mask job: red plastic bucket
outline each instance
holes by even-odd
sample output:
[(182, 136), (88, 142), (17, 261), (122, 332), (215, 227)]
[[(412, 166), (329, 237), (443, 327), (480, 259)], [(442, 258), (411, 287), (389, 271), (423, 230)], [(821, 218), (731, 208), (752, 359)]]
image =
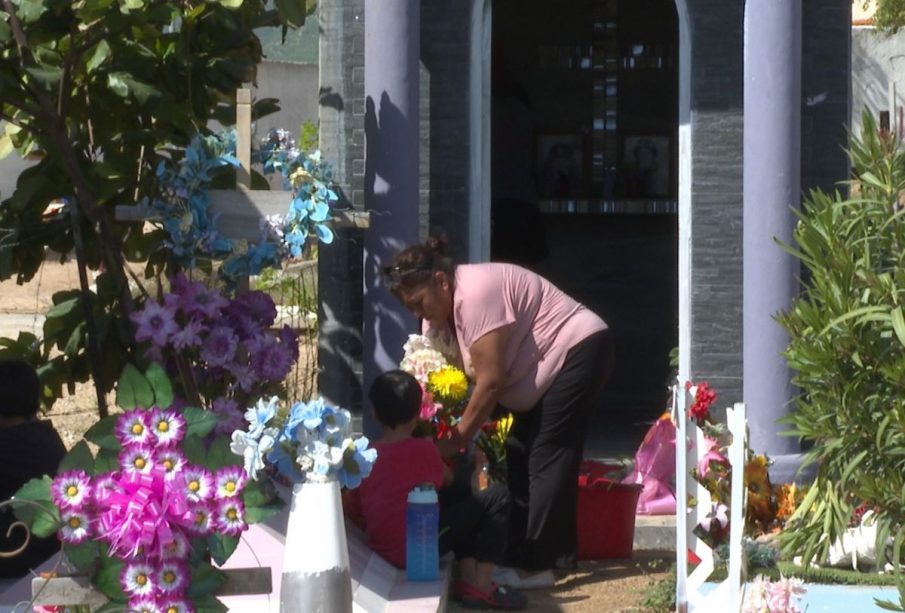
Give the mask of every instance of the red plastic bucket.
[(582, 463), (579, 480), (577, 507), (577, 520), (578, 540), (577, 555), (580, 560), (624, 559), (632, 557), (636, 507), (642, 486), (638, 484), (625, 484), (608, 479), (602, 476), (619, 468), (596, 462), (586, 461)]

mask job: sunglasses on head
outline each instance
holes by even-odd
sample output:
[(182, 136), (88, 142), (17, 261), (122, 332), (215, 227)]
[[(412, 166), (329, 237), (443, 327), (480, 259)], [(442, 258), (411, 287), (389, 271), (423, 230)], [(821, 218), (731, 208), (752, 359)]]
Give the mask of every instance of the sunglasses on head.
[(391, 284), (397, 285), (401, 283), (404, 277), (415, 273), (432, 272), (432, 267), (423, 265), (410, 267), (403, 265), (384, 266), (382, 273), (386, 280)]

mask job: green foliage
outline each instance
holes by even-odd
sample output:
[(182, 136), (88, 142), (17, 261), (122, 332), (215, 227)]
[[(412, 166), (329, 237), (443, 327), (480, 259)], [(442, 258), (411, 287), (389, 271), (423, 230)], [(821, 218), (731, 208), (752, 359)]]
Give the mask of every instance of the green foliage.
[(298, 143), (301, 150), (306, 151), (312, 151), (318, 149), (319, 145), (319, 132), (317, 124), (310, 121), (306, 121), (301, 125)]
[[(56, 295), (40, 340), (21, 335), (18, 340), (0, 339), (0, 354), (26, 357), (40, 372), (45, 406), (63, 394), (63, 385), (89, 379), (86, 307), (97, 324), (96, 343), (104, 360), (96, 377), (104, 393), (110, 390), (126, 362), (142, 362), (133, 352), (134, 343), (128, 315), (135, 307), (125, 262), (139, 262), (148, 276), (158, 275), (170, 265), (162, 231), (145, 231), (143, 223), (119, 223), (113, 215), (116, 205), (130, 205), (156, 190), (158, 162), (199, 133), (206, 133), (212, 119), (226, 125), (233, 123), (235, 90), (254, 78), (263, 53), (255, 30), (270, 26), (287, 28), (301, 26), (310, 7), (298, 0), (234, 0), (167, 2), (163, 0), (81, 0), (75, 3), (50, 0), (0, 0), (0, 155), (16, 151), (37, 161), (19, 175), (15, 191), (0, 202), (0, 281), (13, 278), (22, 283), (32, 278), (45, 260), (46, 248), (65, 255), (76, 245), (73, 223), (81, 229), (83, 264), (90, 270), (104, 272), (95, 279), (95, 289), (83, 293), (71, 291)], [(272, 100), (256, 101), (252, 114), (255, 119), (278, 108)], [(49, 210), (50, 203), (62, 201), (69, 205)]]
[(777, 318), (792, 337), (786, 355), (796, 373), (795, 382), (802, 392), (790, 417), (791, 433), (812, 445), (805, 459), (818, 464), (817, 479), (782, 534), (784, 551), (804, 554), (804, 559), (823, 559), (831, 542), (848, 526), (854, 507), (863, 503), (878, 512), (878, 551), (884, 551), (887, 539), (894, 536), (893, 559), (902, 562), (901, 544), (905, 538), (905, 324), (902, 313), (905, 302), (905, 211), (899, 201), (905, 187), (905, 154), (897, 140), (879, 133), (869, 115), (865, 114), (862, 138), (851, 140), (851, 158), (858, 181), (852, 197), (813, 191), (802, 209), (794, 235), (795, 245), (786, 247), (808, 269), (807, 283), (789, 311)]
[(59, 511), (53, 503), (51, 493), (51, 479), (47, 475), (40, 479), (31, 479), (15, 493), (13, 499), (22, 502), (22, 504), (14, 504), (14, 511), (17, 519), (28, 525), (33, 535), (39, 538), (44, 538), (53, 535), (59, 528), (61, 520)]
[[(888, 34), (895, 34), (905, 23), (905, 0), (877, 0), (877, 8), (874, 17), (875, 23), (878, 29)], [(869, 1), (865, 0), (863, 4), (866, 9)]]

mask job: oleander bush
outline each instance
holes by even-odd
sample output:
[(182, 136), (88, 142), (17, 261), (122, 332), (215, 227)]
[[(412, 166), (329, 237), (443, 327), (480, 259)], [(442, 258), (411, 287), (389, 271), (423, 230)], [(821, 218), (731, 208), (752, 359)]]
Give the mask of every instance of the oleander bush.
[[(832, 194), (812, 190), (801, 209), (792, 245), (784, 246), (802, 262), (802, 291), (789, 310), (777, 317), (792, 339), (785, 355), (796, 372), (795, 382), (801, 391), (789, 420), (792, 434), (801, 438), (807, 448), (806, 461), (818, 464), (816, 480), (781, 537), (785, 554), (802, 554), (806, 560), (823, 560), (831, 543), (850, 525), (856, 508), (874, 508), (878, 521), (878, 565), (903, 558), (902, 545), (905, 535), (905, 305), (905, 151), (896, 135), (878, 131), (872, 118), (865, 113), (862, 135), (852, 138), (850, 148), (854, 177), (848, 194), (840, 190)], [(905, 584), (900, 582), (901, 603), (886, 603), (893, 610), (905, 610)]]

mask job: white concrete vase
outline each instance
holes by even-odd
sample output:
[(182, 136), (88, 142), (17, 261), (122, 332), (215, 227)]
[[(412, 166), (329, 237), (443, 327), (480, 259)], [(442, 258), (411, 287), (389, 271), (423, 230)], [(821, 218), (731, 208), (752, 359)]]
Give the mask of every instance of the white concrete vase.
[(323, 481), (314, 481), (294, 485), (286, 536), (280, 598), (280, 610), (285, 612), (326, 613), (352, 613), (353, 603), (349, 557), (340, 494), (340, 484), (334, 479)]

